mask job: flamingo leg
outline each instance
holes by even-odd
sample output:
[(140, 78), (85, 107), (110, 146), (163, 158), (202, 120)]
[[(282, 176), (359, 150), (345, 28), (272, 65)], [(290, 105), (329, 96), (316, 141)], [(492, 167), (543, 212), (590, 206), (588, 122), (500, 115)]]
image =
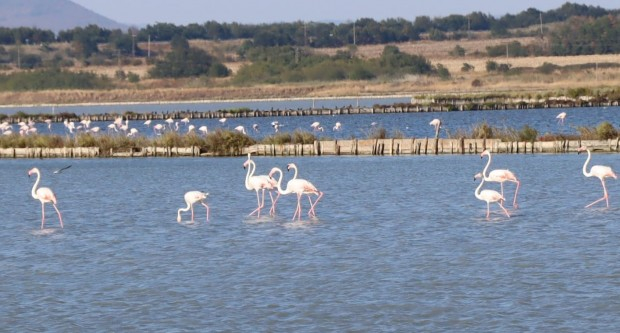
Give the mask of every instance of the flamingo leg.
[[(258, 189), (256, 189), (257, 204), (257, 208), (248, 215), (249, 216), (253, 215), (254, 213), (258, 212), (257, 218), (258, 217), (260, 217), (260, 211), (262, 208), (264, 204), (265, 203), (261, 204), (261, 202), (260, 197)], [(264, 188), (263, 190), (263, 203), (264, 201)]]
[(202, 201), (201, 200), (201, 204), (206, 207), (206, 217), (207, 221), (209, 221), (210, 209), (208, 205)]
[(315, 201), (311, 206), (310, 210), (309, 211), (309, 215), (311, 211), (312, 212), (312, 216), (316, 216), (315, 210), (314, 209), (316, 205), (322, 197), (324, 193), (319, 191), (319, 193), (318, 197)]
[(293, 219), (294, 221), (296, 216), (297, 218), (298, 216), (298, 220), (301, 220), (301, 198), (302, 194), (300, 193), (298, 193), (297, 196), (298, 201), (297, 203), (297, 207), (294, 214)]
[(275, 216), (276, 212), (276, 204), (280, 196), (280, 194), (278, 191), (275, 200), (274, 200), (271, 192), (270, 190), (270, 195), (272, 199), (272, 206), (270, 210), (270, 215)]
[(517, 185), (514, 196), (513, 203), (513, 207), (518, 208), (517, 200), (517, 196), (520, 186), (520, 181), (516, 180), (514, 181)]
[(190, 205), (191, 209), (191, 222), (194, 223), (194, 212), (193, 205), (194, 204)]
[(42, 207), (41, 205), (42, 209), (42, 218), (41, 229), (44, 229), (45, 219), (45, 204), (42, 202), (41, 201)]
[(498, 201), (498, 204), (507, 216), (508, 217), (510, 217), (510, 215), (506, 209), (503, 205), (501, 201)]
[(486, 219), (489, 220), (490, 214), (490, 203), (491, 202), (487, 201), (487, 206)]
[(62, 216), (60, 212), (55, 204), (53, 204), (53, 206), (57, 213), (60, 221), (60, 224), (61, 228), (64, 228), (63, 223)]
[(601, 198), (591, 203), (584, 208), (588, 208), (597, 203), (603, 200), (606, 200), (607, 207), (609, 207), (608, 196), (604, 180), (601, 179), (601, 184), (602, 182), (604, 196)]

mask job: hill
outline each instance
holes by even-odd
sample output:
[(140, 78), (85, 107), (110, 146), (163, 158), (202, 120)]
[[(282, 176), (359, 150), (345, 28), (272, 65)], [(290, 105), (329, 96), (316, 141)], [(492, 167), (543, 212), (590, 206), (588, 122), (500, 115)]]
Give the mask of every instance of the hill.
[(68, 0), (2, 0), (0, 3), (0, 26), (12, 28), (21, 27), (33, 27), (51, 30), (55, 32), (86, 26), (92, 24), (105, 28), (112, 29), (126, 29), (128, 26), (109, 19)]

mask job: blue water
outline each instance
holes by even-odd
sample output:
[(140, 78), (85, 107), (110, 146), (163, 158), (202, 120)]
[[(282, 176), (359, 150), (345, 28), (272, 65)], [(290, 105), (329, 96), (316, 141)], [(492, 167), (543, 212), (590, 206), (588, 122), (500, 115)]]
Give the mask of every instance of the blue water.
[[(285, 169), (288, 162), (297, 163), (301, 177), (311, 180), (326, 195), (316, 208), (317, 219), (307, 219), (308, 200), (303, 201), (303, 221), (291, 221), (296, 201), (292, 195), (281, 198), (276, 217), (246, 217), (256, 206), (255, 193), (244, 188), (243, 158), (181, 158), (0, 160), (2, 196), (0, 234), (0, 326), (11, 332), (40, 331), (134, 331), (361, 332), (614, 332), (620, 330), (620, 259), (620, 183), (608, 180), (611, 207), (583, 207), (603, 195), (599, 181), (580, 174), (585, 155), (567, 154), (563, 155), (494, 155), (492, 168), (510, 168), (520, 179), (519, 210), (507, 205), (513, 217), (507, 218), (493, 205), (490, 221), (485, 220), (486, 205), (473, 196), (478, 183), (472, 178), (487, 162), (474, 155), (375, 157), (343, 157), (255, 158), (258, 173), (268, 173), (273, 165)], [(42, 169), (42, 184), (54, 189), (66, 227), (61, 230), (51, 206), (47, 210), (47, 230), (40, 231), (40, 203), (29, 196), (33, 180), (25, 174), (33, 165)], [(196, 224), (188, 224), (189, 214), (183, 215), (183, 223), (176, 223), (176, 210), (184, 205), (183, 194), (191, 189), (210, 192), (211, 221), (206, 222), (203, 207), (196, 206)], [(620, 170), (617, 154), (594, 154), (593, 162)], [(71, 168), (55, 176), (51, 170), (70, 164)], [(507, 196), (511, 197), (514, 186), (506, 185)], [(484, 187), (498, 189), (497, 183)]]
[[(428, 124), (434, 118), (442, 119), (443, 128), (440, 133), (441, 138), (450, 138), (471, 135), (474, 128), (485, 122), (496, 129), (511, 129), (520, 130), (526, 125), (537, 130), (539, 135), (550, 134), (579, 134), (578, 127), (595, 127), (605, 121), (611, 122), (616, 128), (620, 126), (620, 107), (597, 108), (547, 109), (482, 111), (407, 113), (321, 116), (269, 117), (231, 118), (222, 123), (217, 119), (192, 119), (189, 124), (194, 125), (197, 133), (200, 126), (206, 125), (211, 132), (217, 129), (233, 129), (238, 126), (244, 126), (246, 133), (257, 140), (276, 133), (270, 123), (277, 121), (281, 125), (280, 132), (313, 131), (311, 124), (317, 120), (325, 130), (313, 132), (320, 138), (336, 139), (367, 138), (378, 128), (386, 129), (390, 137), (400, 135), (407, 137), (434, 137), (434, 128)], [(188, 133), (188, 126), (177, 119), (178, 124), (171, 127), (163, 121), (152, 122), (150, 127), (145, 126), (142, 121), (129, 121), (129, 128), (136, 128), (140, 135), (150, 137), (156, 135), (151, 127), (158, 123), (163, 124), (171, 131), (178, 125), (178, 133)], [(69, 134), (63, 123), (54, 123), (50, 130), (44, 122), (35, 124), (39, 133)], [(111, 122), (92, 122), (90, 127), (100, 127), (103, 133), (125, 136), (124, 132), (106, 131)], [(564, 125), (558, 123), (556, 115), (563, 111), (568, 113)], [(332, 129), (338, 121), (342, 124), (341, 131)], [(258, 124), (258, 131), (253, 130), (253, 124)], [(14, 124), (14, 132), (18, 132), (18, 127)]]

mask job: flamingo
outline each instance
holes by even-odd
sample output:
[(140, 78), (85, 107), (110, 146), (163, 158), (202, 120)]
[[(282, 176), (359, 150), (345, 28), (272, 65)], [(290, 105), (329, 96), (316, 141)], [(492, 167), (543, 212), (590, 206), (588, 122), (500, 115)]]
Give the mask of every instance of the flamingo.
[(441, 120), (436, 118), (437, 119), (433, 119), (429, 124), (429, 125), (434, 126), (435, 130), (435, 135), (436, 139), (439, 135), (439, 132), (441, 128)]
[[(277, 184), (275, 180), (269, 176), (265, 175), (261, 175), (253, 176), (256, 168), (255, 162), (250, 159), (250, 154), (248, 154), (248, 160), (245, 161), (243, 165), (244, 169), (248, 168), (245, 181), (245, 186), (247, 190), (255, 190), (258, 204), (257, 208), (247, 216), (250, 216), (257, 212), (257, 217), (260, 217), (260, 212), (264, 205), (264, 200), (265, 190), (269, 190), (270, 198), (271, 196), (272, 206), (270, 210), (270, 215), (275, 215), (275, 209), (277, 201), (281, 195), (278, 191), (275, 201), (271, 192), (273, 190), (277, 190)], [(262, 190), (262, 201), (259, 195), (259, 190)]]
[(503, 195), (494, 190), (487, 190), (489, 189), (481, 190), (481, 189), (486, 179), (482, 173), (479, 173), (474, 176), (474, 180), (478, 178), (482, 179), (475, 191), (475, 197), (487, 203), (487, 210), (486, 217), (488, 221), (490, 214), (490, 202), (497, 202), (507, 216), (507, 217), (511, 217), (508, 212), (503, 205), (504, 199)]
[(190, 121), (191, 120), (187, 117), (186, 117), (181, 120), (181, 121), (184, 125), (188, 125)]
[(226, 118), (220, 118), (219, 121), (221, 124), (223, 126), (227, 120)]
[(203, 125), (204, 126), (200, 126), (198, 130), (204, 134), (205, 135), (207, 135), (208, 131), (208, 130), (207, 126)]
[(156, 135), (161, 135), (165, 127), (163, 124), (159, 123), (153, 126), (153, 130)]
[(168, 117), (165, 121), (169, 126), (170, 130), (173, 130), (172, 123), (173, 125), (174, 121), (171, 117), (169, 119)]
[(590, 172), (586, 171), (587, 166), (590, 161), (591, 157), (591, 153), (589, 149), (582, 145), (577, 151), (579, 155), (582, 151), (587, 151), (588, 156), (583, 166), (582, 172), (584, 176), (589, 177), (595, 176), (600, 179), (603, 189), (603, 197), (589, 204), (584, 208), (587, 208), (605, 199), (607, 207), (609, 207), (608, 193), (606, 189), (605, 178), (609, 177), (612, 178), (617, 179), (617, 176), (611, 168), (607, 166), (598, 165), (594, 165), (590, 168)]
[(340, 122), (336, 122), (333, 128), (333, 131), (337, 131), (341, 130), (342, 124)]
[(257, 133), (259, 132), (259, 125), (255, 123), (255, 124), (252, 125), (253, 130)]
[(39, 169), (35, 167), (28, 171), (29, 178), (33, 173), (37, 175), (37, 179), (34, 185), (33, 185), (31, 193), (33, 198), (38, 200), (41, 202), (42, 212), (42, 218), (41, 229), (43, 229), (45, 224), (45, 203), (51, 202), (53, 206), (57, 213), (60, 221), (61, 228), (64, 228), (61, 214), (57, 207), (57, 202), (56, 198), (54, 194), (50, 188), (44, 187), (36, 188), (39, 184), (41, 176)]
[(557, 120), (558, 118), (558, 123), (562, 125), (564, 124), (564, 119), (565, 119), (567, 114), (565, 113), (567, 112), (563, 112), (559, 113), (556, 117)]
[(206, 220), (209, 221), (209, 214), (210, 210), (208, 205), (204, 201), (209, 194), (201, 191), (190, 191), (185, 193), (184, 197), (187, 207), (185, 208), (180, 208), (177, 213), (177, 222), (181, 222), (181, 212), (185, 212), (191, 209), (191, 223), (195, 222), (194, 221), (194, 209), (193, 207), (194, 203), (199, 202), (206, 207)]
[(318, 130), (318, 129), (320, 126), (320, 122), (316, 121), (314, 122), (310, 125), (314, 130)]
[(481, 154), (481, 159), (485, 156), (489, 157), (488, 161), (485, 167), (482, 172), (482, 176), (484, 177), (485, 181), (494, 182), (499, 182), (501, 187), (501, 195), (504, 196), (503, 185), (504, 181), (508, 181), (516, 183), (516, 188), (513, 201), (513, 207), (518, 208), (517, 200), (517, 196), (520, 186), (520, 182), (514, 174), (514, 173), (509, 170), (505, 169), (496, 169), (489, 172), (487, 177), (487, 171), (491, 163), (492, 156), (490, 150), (484, 150)]
[(147, 120), (143, 123), (146, 127), (149, 127), (152, 121), (153, 120), (149, 119)]
[[(293, 193), (297, 193), (297, 207), (293, 217), (293, 221), (297, 217), (300, 221), (301, 217), (301, 196), (305, 193), (308, 197), (311, 206), (307, 214), (311, 217), (317, 217), (314, 208), (323, 195), (323, 192), (319, 191), (313, 184), (306, 180), (297, 178), (294, 178), (288, 181), (285, 191), (281, 188), (281, 184), (283, 176), (282, 170), (274, 166), (268, 175), (271, 177), (276, 173), (280, 174), (277, 184), (278, 191), (282, 195)], [(310, 197), (311, 193), (318, 196), (314, 203), (312, 201)], [(287, 166), (289, 170), (292, 168), (296, 170), (296, 166), (292, 163)]]
[(45, 123), (47, 124), (48, 131), (51, 132), (51, 128), (52, 120), (50, 119), (45, 119)]
[(234, 128), (234, 129), (239, 132), (243, 134), (247, 134), (246, 133), (244, 126), (240, 125)]

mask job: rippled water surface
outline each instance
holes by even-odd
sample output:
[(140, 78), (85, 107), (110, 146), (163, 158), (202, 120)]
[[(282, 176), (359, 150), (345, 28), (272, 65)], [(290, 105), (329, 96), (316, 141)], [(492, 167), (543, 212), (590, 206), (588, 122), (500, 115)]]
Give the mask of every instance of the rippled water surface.
[[(255, 158), (259, 174), (295, 161), (301, 177), (309, 179), (326, 194), (317, 207), (318, 219), (307, 219), (308, 200), (303, 199), (303, 221), (291, 221), (296, 200), (292, 195), (281, 198), (276, 217), (246, 217), (256, 207), (255, 193), (244, 188), (243, 158), (191, 158), (4, 160), (0, 161), (2, 195), (0, 233), (0, 322), (3, 328), (14, 332), (35, 331), (272, 331), (276, 332), (377, 331), (415, 332), (459, 331), (614, 332), (620, 328), (620, 259), (620, 183), (612, 179), (607, 182), (611, 199), (610, 209), (601, 204), (586, 210), (584, 206), (603, 195), (599, 180), (582, 176), (583, 155), (494, 155), (493, 167), (512, 169), (522, 181), (518, 210), (508, 206), (513, 217), (507, 218), (493, 205), (490, 221), (485, 220), (485, 203), (474, 198), (474, 176), (487, 162), (474, 155), (443, 156)], [(60, 230), (52, 207), (47, 208), (47, 230), (40, 231), (40, 204), (29, 195), (34, 179), (27, 177), (27, 170), (37, 165), (43, 172), (42, 184), (55, 190), (66, 227)], [(210, 192), (211, 221), (205, 222), (204, 207), (196, 206), (196, 224), (188, 224), (189, 214), (184, 214), (182, 223), (176, 223), (176, 210), (184, 205), (183, 194), (191, 189)], [(593, 161), (620, 170), (618, 155), (594, 154)], [(52, 170), (69, 164), (73, 167), (60, 174), (52, 174)], [(512, 196), (514, 185), (506, 185), (507, 196)], [(485, 188), (499, 189), (497, 184), (485, 184)]]
[[(436, 112), (309, 116), (230, 118), (223, 122), (218, 119), (192, 119), (186, 124), (175, 118), (176, 124), (168, 124), (161, 120), (153, 121), (150, 126), (144, 125), (144, 121), (131, 121), (127, 124), (129, 129), (134, 128), (138, 131), (137, 135), (151, 137), (156, 135), (152, 128), (156, 124), (163, 124), (168, 131), (175, 130), (181, 133), (188, 133), (189, 125), (193, 125), (197, 134), (203, 134), (197, 129), (205, 125), (210, 132), (219, 129), (233, 129), (242, 125), (248, 135), (258, 140), (275, 133), (272, 122), (279, 122), (279, 132), (313, 131), (311, 124), (318, 121), (323, 130), (313, 132), (317, 137), (332, 139), (368, 138), (377, 128), (386, 129), (388, 136), (421, 137), (431, 137), (435, 135), (434, 128), (428, 123), (436, 117), (442, 120), (442, 128), (439, 136), (443, 138), (458, 137), (472, 132), (474, 128), (484, 123), (500, 130), (509, 129), (520, 130), (526, 125), (537, 130), (539, 134), (579, 134), (579, 127), (595, 127), (606, 120), (617, 127), (620, 107), (594, 107), (589, 108), (508, 110)], [(103, 105), (95, 106), (73, 106), (65, 110), (61, 109), (57, 111), (73, 112), (79, 115), (86, 115), (94, 113), (110, 113), (121, 114), (128, 108), (137, 112), (150, 112), (148, 103), (118, 106)], [(280, 110), (304, 108), (311, 108), (306, 105), (301, 106), (302, 101), (279, 101), (281, 102), (259, 103), (243, 105), (253, 110)], [(214, 104), (164, 104), (166, 112), (174, 110), (210, 111)], [(38, 133), (70, 134), (63, 123), (54, 123), (49, 130), (47, 124), (41, 122), (36, 125)], [(100, 127), (101, 131), (116, 135), (126, 135), (121, 131), (109, 131), (108, 127), (112, 122), (91, 122), (90, 127)], [(326, 107), (334, 108), (351, 105), (352, 100), (322, 100)], [(394, 99), (363, 100), (367, 103), (378, 102), (389, 105), (398, 101)], [(25, 110), (29, 113), (51, 113), (49, 108), (42, 109), (38, 107)], [(555, 117), (561, 112), (567, 112), (566, 121), (560, 125)], [(18, 109), (0, 108), (0, 113), (13, 113)], [(337, 122), (341, 124), (340, 130), (333, 130)], [(13, 131), (18, 132), (19, 128), (14, 126)], [(257, 130), (253, 129), (256, 124)]]

